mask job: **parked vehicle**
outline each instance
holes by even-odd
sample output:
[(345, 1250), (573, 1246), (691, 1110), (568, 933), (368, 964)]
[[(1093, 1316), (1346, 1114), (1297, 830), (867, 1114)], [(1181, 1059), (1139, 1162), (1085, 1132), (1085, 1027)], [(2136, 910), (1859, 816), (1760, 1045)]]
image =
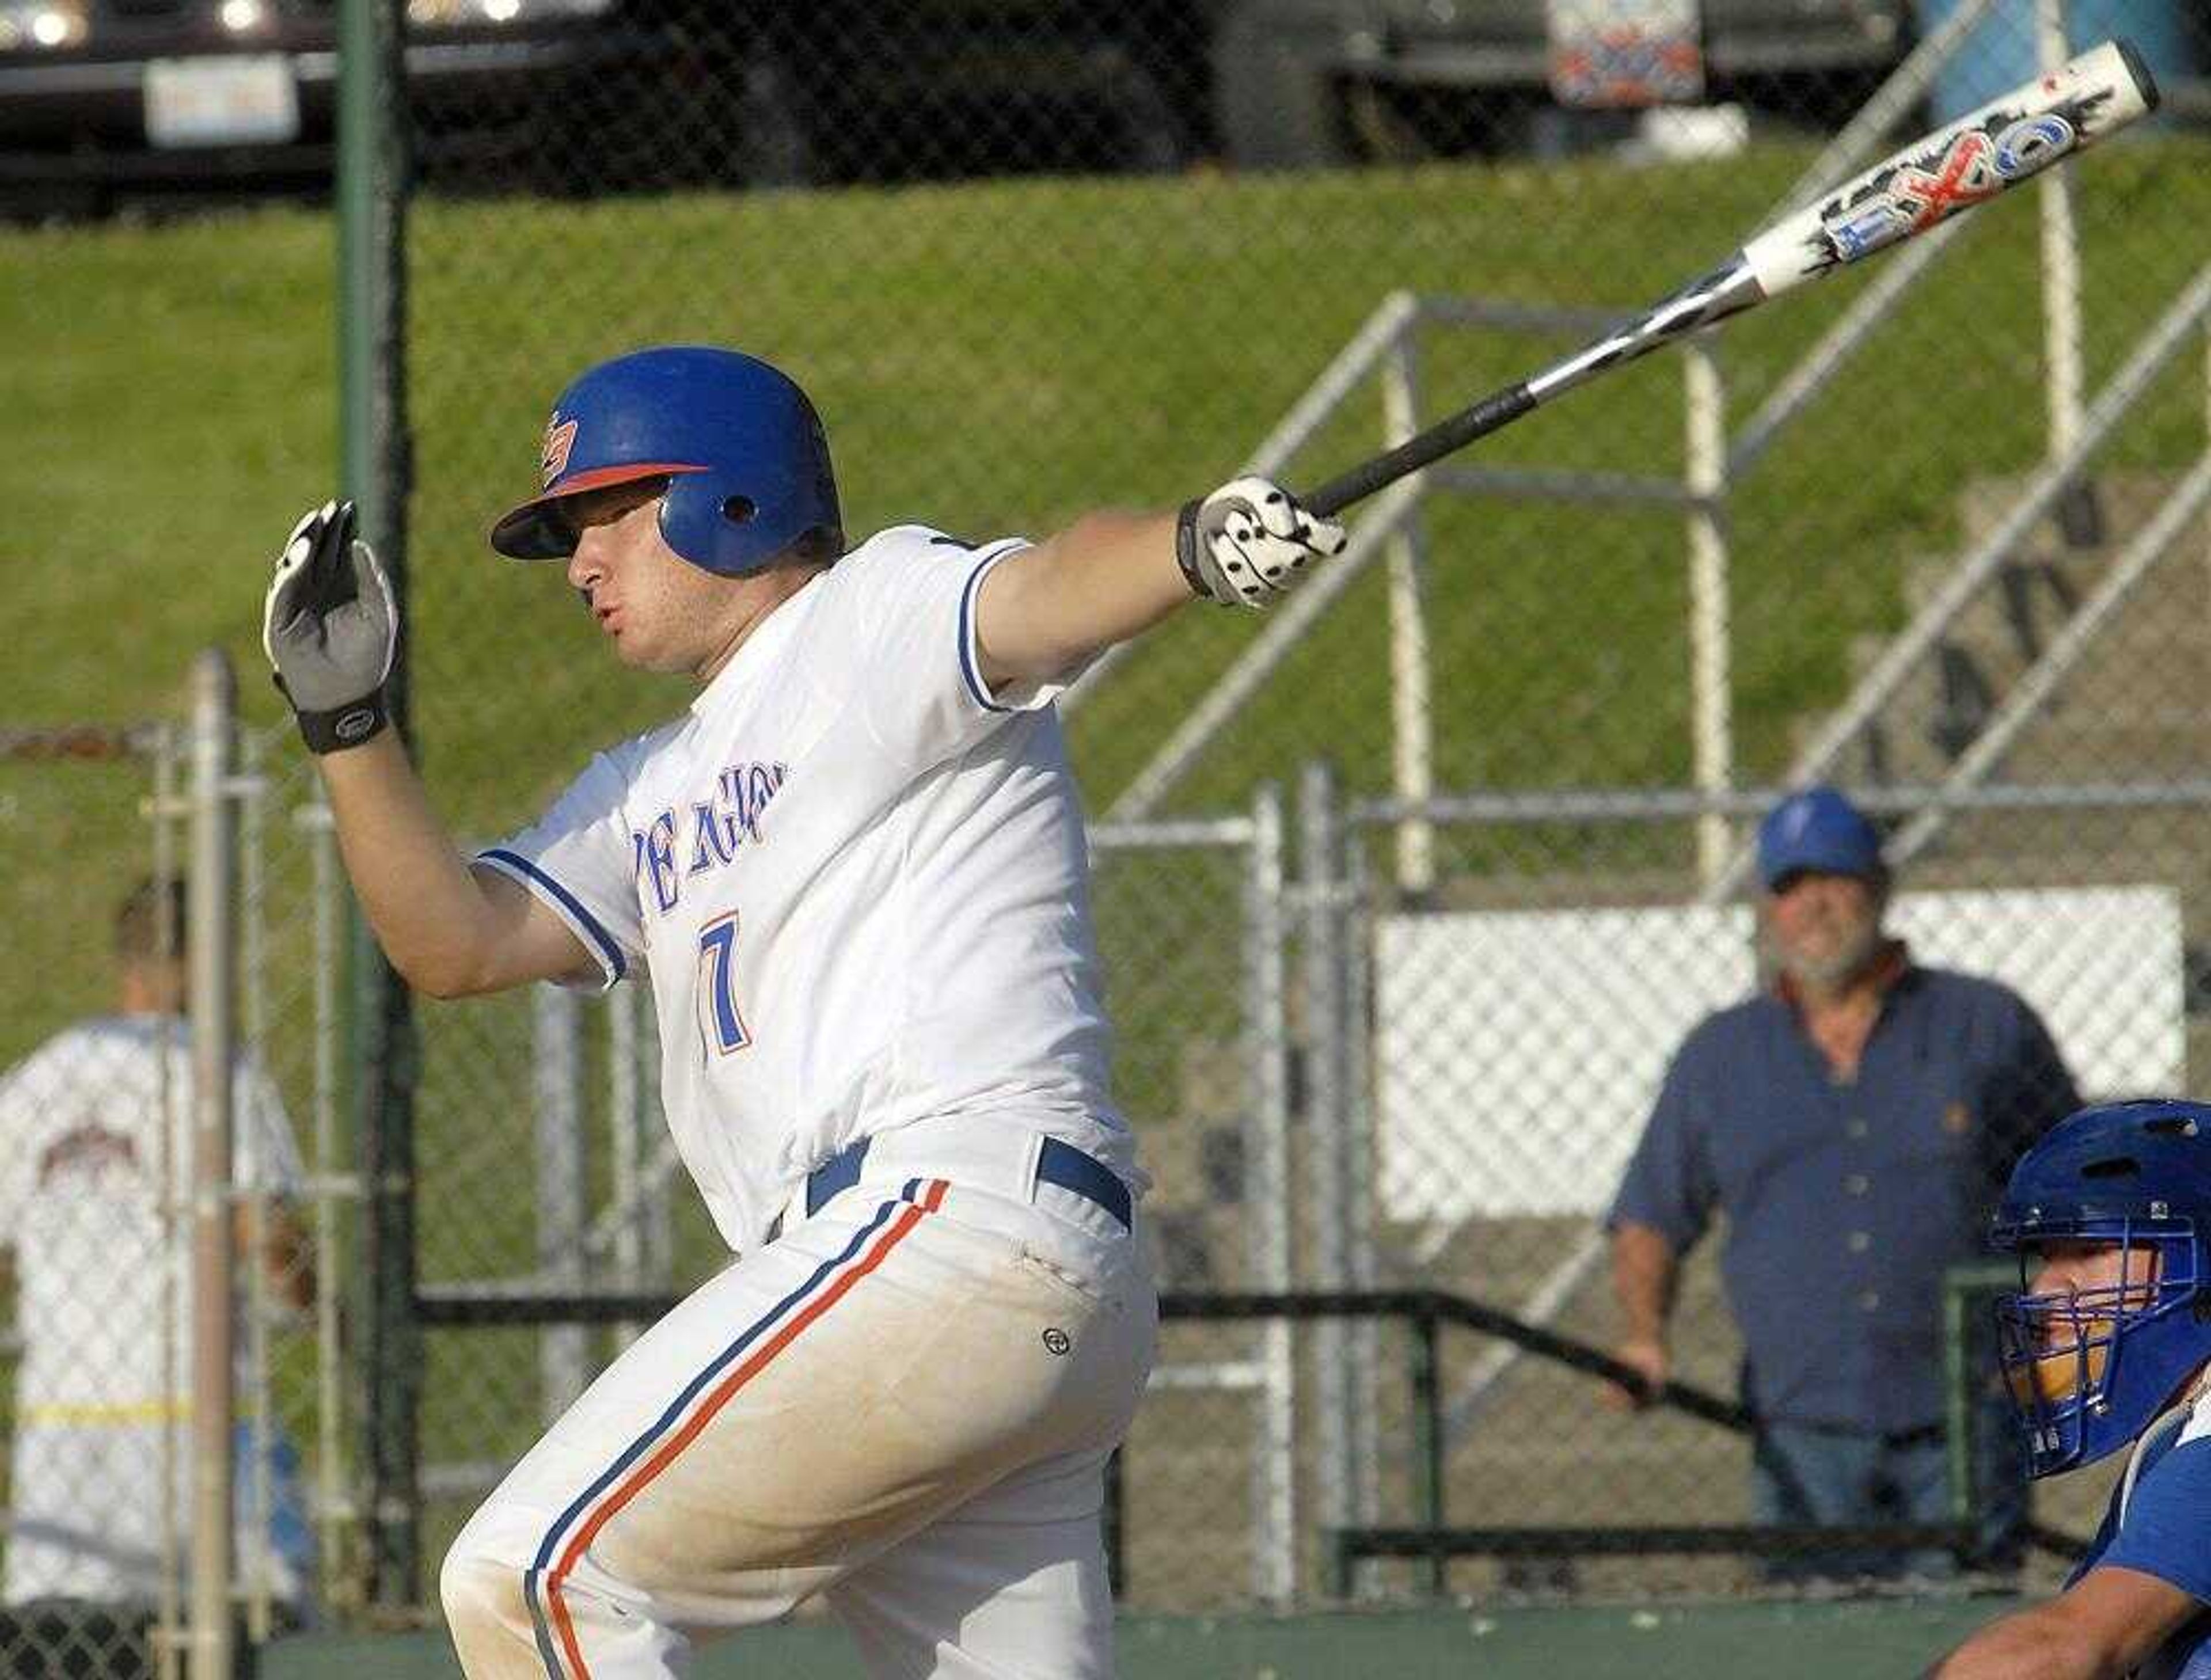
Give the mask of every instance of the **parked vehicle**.
[(784, 0), (773, 32), (820, 173), (829, 180), (887, 180), (1045, 170), (1153, 173), (1178, 169), (1213, 149), (1207, 37), (1219, 0)]
[[(1111, 6), (1080, 0), (407, 0), (405, 55), (413, 152), (421, 178), (433, 188), (591, 194), (697, 185), (753, 185), (917, 179), (1059, 168), (1146, 172), (1181, 167), (1208, 140), (1202, 3), (1145, 0)], [(52, 210), (170, 191), (231, 197), (276, 189), (327, 191), (334, 158), (338, 73), (337, 0), (0, 0), (0, 203)]]
[[(336, 0), (0, 0), (0, 197), (34, 203), (96, 203), (121, 188), (212, 190), (329, 179), (338, 80)], [(406, 57), (411, 101), (427, 139), (426, 165), (442, 167), (451, 150), (528, 144), (522, 121), (543, 108), (541, 91), (578, 79), (662, 72), (681, 51), (681, 40), (615, 0), (409, 0)]]
[[(1526, 148), (1534, 125), (1555, 109), (1549, 89), (1549, 45), (1545, 0), (1233, 0), (1215, 35), (1215, 115), (1228, 157), (1244, 166), (1288, 167)], [(1767, 111), (1827, 124), (1847, 114), (1893, 67), (1910, 44), (1906, 0), (1702, 0), (1701, 39), (1708, 98), (1744, 100)]]

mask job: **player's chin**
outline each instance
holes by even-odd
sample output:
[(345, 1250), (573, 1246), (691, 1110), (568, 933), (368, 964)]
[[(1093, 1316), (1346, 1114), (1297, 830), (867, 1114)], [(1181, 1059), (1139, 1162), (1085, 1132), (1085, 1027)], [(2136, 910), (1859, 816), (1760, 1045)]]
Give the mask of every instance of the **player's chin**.
[(627, 668), (651, 674), (673, 675), (688, 673), (695, 669), (697, 659), (684, 651), (627, 631), (612, 635), (614, 652), (618, 661)]

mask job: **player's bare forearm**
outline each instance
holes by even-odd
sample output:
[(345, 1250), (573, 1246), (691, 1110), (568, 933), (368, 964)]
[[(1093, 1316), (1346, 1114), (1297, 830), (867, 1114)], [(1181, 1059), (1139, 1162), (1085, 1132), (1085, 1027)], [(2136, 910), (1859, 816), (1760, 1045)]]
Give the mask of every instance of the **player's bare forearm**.
[(1099, 512), (1086, 515), (1051, 538), (997, 564), (984, 580), (976, 603), (976, 631), (984, 679), (994, 686), (1009, 682), (1040, 682), (1062, 677), (1101, 652), (1150, 628), (1195, 597), (1175, 558), (1175, 513)]
[(2157, 1653), (2165, 1641), (2202, 1611), (2202, 1602), (2158, 1576), (2123, 1566), (2098, 1566), (2053, 1600), (2003, 1617), (1982, 1628), (1925, 1673), (1922, 1680), (2122, 1680)]
[(567, 929), (524, 889), (488, 871), (473, 869), (452, 840), (394, 731), (387, 731), (360, 746), (318, 756), (344, 861), (367, 919), (394, 967), (415, 988), (439, 998), (473, 995), (577, 973), (590, 967), (588, 955)]
[(2046, 1607), (2013, 1614), (1982, 1629), (1953, 1653), (1926, 1671), (1922, 1680), (2104, 1680), (2127, 1671), (2109, 1665), (2103, 1653), (2087, 1647), (2047, 1612)]
[(1340, 555), (1348, 540), (1342, 526), (1309, 513), (1291, 493), (1270, 480), (1245, 475), (1170, 513), (1100, 512), (1086, 515), (1057, 536), (996, 565), (984, 582), (977, 603), (977, 636), (983, 676), (994, 687), (1009, 681), (1045, 682), (1064, 678), (1105, 649), (1141, 634), (1193, 598), (1254, 610), (1263, 609), (1294, 588), (1311, 562)]
[(281, 552), (264, 607), (263, 647), (324, 777), (344, 859), (366, 917), (394, 966), (414, 987), (437, 996), (469, 995), (590, 970), (591, 960), (566, 925), (523, 888), (490, 871), (472, 870), (436, 815), (391, 723), (386, 693), (400, 633), (398, 598), (372, 549), (357, 537), (354, 504), (333, 500), (300, 519)]

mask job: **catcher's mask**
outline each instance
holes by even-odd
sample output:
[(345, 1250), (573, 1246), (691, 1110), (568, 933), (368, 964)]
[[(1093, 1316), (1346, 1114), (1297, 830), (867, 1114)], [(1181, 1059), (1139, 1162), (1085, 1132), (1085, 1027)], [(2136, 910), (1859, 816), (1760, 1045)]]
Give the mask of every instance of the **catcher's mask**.
[(577, 534), (566, 500), (583, 493), (654, 479), (667, 480), (657, 517), (662, 536), (674, 553), (706, 571), (732, 577), (758, 572), (794, 549), (833, 559), (845, 542), (827, 438), (814, 408), (799, 386), (768, 363), (736, 352), (706, 347), (673, 346), (643, 349), (598, 364), (579, 377), (556, 399), (541, 453), (541, 494), (501, 517), (490, 535), (494, 549), (517, 560), (565, 559), (575, 550)]
[[(2211, 1358), (2211, 1292), (2206, 1292), (2206, 1235), (2211, 1229), (2211, 1105), (2152, 1100), (2089, 1107), (2055, 1127), (2017, 1164), (1994, 1222), (1991, 1241), (2020, 1255), (2021, 1288), (1996, 1306), (2000, 1357), (2006, 1386), (2025, 1430), (2028, 1473), (2037, 1478), (2085, 1465), (2130, 1444), (2171, 1401), (2180, 1384)], [(2062, 1245), (2108, 1248), (2117, 1255), (2116, 1277), (2108, 1287), (2032, 1294), (2044, 1248)]]

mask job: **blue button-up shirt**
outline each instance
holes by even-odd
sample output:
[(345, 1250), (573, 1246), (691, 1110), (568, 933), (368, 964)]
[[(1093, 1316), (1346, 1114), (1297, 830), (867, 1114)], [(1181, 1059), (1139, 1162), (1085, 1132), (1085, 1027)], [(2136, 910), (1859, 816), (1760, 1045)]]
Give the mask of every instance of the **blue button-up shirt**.
[(1853, 1078), (1838, 1080), (1789, 1002), (1766, 995), (1706, 1017), (1678, 1050), (1611, 1212), (1611, 1220), (1654, 1227), (1680, 1254), (1700, 1238), (1716, 1209), (1728, 1217), (1721, 1272), (1745, 1344), (1744, 1400), (1761, 1417), (1889, 1434), (1923, 1428), (1942, 1420), (1941, 1277), (1950, 1264), (1981, 1256), (1986, 1216), (2018, 1156), (2047, 1125), (2079, 1106), (2078, 1092), (2044, 1025), (2021, 998), (1995, 981), (1907, 965), (1889, 988)]

